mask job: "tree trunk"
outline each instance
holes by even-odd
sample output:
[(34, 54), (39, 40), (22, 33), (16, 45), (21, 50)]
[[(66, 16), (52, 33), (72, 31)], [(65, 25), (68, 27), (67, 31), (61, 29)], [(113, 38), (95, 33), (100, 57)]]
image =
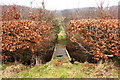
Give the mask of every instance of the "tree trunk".
[(36, 56), (35, 60), (36, 58), (36, 65), (40, 65), (41, 63), (41, 61), (40, 56)]

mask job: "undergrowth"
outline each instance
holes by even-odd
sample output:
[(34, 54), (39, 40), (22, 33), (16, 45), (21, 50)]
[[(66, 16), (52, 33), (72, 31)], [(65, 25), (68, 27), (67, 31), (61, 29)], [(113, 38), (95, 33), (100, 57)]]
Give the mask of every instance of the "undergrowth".
[(18, 73), (14, 74), (8, 77), (13, 78), (118, 78), (118, 68), (117, 68), (112, 64), (114, 63), (106, 63), (102, 64), (102, 63), (95, 64), (91, 64), (87, 62), (83, 63), (76, 62), (73, 64), (69, 63), (65, 63), (53, 61), (47, 63), (46, 64), (40, 65), (35, 66), (31, 68), (27, 68), (24, 70)]

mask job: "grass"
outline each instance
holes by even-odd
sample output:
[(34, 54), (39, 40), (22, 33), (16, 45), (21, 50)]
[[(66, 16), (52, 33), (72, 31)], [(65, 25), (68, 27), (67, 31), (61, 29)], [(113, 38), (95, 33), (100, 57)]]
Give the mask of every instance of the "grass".
[(65, 39), (66, 39), (66, 35), (58, 35), (58, 40)]
[[(49, 62), (46, 64), (38, 66), (36, 66), (32, 68), (22, 71), (19, 73), (12, 76), (14, 78), (103, 78), (101, 77), (105, 78), (109, 78), (107, 77), (111, 78), (111, 75), (113, 78), (117, 78), (118, 77), (118, 73), (117, 70), (113, 69), (109, 69), (110, 65), (103, 64), (95, 65), (97, 64), (92, 64), (85, 62), (87, 63), (81, 63), (75, 62), (75, 64), (67, 63), (63, 63), (54, 61), (50, 61), (52, 62)], [(106, 69), (107, 69), (109, 70), (105, 72)]]
[(52, 63), (50, 62), (42, 66), (36, 66), (32, 68), (28, 71), (23, 71), (13, 77), (20, 78), (68, 78), (81, 77), (85, 77), (83, 76), (87, 74), (81, 72), (81, 71), (76, 72), (76, 70), (80, 69), (80, 67), (82, 64), (81, 63), (77, 65), (74, 65), (70, 63), (64, 63), (60, 65), (56, 65), (60, 63)]
[(58, 33), (57, 43), (62, 45), (66, 45), (66, 34), (64, 29), (63, 26), (60, 26), (61, 29), (59, 35)]
[(0, 70), (5, 70), (8, 66), (9, 65), (3, 64), (1, 65), (0, 66)]
[(57, 43), (62, 45), (66, 45), (66, 35), (58, 35)]

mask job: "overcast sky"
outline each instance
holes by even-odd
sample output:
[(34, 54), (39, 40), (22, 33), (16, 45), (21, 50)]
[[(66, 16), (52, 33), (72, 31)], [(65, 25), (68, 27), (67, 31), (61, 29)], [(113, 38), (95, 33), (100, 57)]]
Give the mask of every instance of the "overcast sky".
[[(93, 7), (97, 6), (96, 3), (97, 2), (101, 1), (99, 0), (43, 0), (45, 1), (46, 9), (53, 10), (58, 10), (65, 9), (76, 8), (80, 7), (78, 8), (87, 7)], [(40, 7), (41, 5), (39, 4), (43, 1), (42, 0), (0, 0), (0, 4), (3, 4), (1, 5), (6, 4), (14, 4), (27, 6), (31, 7), (30, 3), (32, 2), (30, 1), (34, 2), (32, 4), (32, 7)], [(105, 0), (105, 5), (106, 7), (108, 4), (109, 3), (109, 6), (118, 5), (118, 3), (120, 0)], [(100, 0), (103, 1), (104, 1), (104, 0)]]

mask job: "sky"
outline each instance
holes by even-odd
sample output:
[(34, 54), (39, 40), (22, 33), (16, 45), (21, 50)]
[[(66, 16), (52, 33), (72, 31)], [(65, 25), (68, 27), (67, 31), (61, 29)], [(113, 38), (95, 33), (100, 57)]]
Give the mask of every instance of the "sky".
[[(104, 1), (104, 0), (44, 0), (45, 2), (45, 8), (49, 10), (58, 10), (67, 9), (76, 8), (91, 7), (96, 7), (97, 5), (97, 3), (101, 2), (99, 1)], [(33, 8), (41, 7), (41, 4), (42, 0), (0, 0), (0, 5), (5, 5), (3, 4), (9, 5), (10, 3), (10, 5), (14, 4), (27, 6), (30, 7), (35, 7)], [(109, 6), (118, 5), (118, 3), (120, 0), (106, 0), (105, 1), (104, 6), (108, 7), (107, 6), (109, 2)], [(32, 1), (32, 6), (31, 4)]]

